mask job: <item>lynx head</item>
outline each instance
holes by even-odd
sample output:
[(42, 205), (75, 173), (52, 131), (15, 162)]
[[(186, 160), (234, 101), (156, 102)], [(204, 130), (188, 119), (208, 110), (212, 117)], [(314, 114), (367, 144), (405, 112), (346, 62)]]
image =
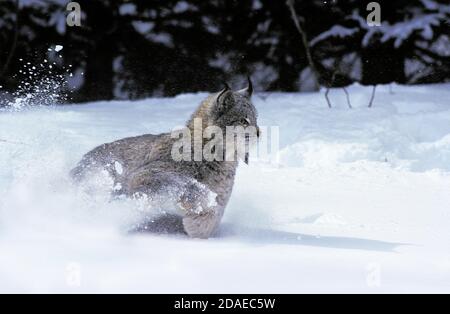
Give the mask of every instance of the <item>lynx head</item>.
[(249, 77), (248, 80), (248, 86), (242, 90), (234, 91), (226, 84), (224, 89), (218, 93), (211, 111), (213, 119), (216, 125), (224, 127), (225, 126), (241, 126), (245, 128), (249, 126), (252, 126), (258, 129), (257, 122), (257, 113), (256, 109), (252, 103), (251, 98), (253, 91), (252, 83)]
[[(259, 128), (257, 124), (257, 111), (251, 101), (251, 97), (253, 92), (253, 87), (250, 79), (248, 76), (248, 86), (242, 90), (234, 91), (226, 84), (224, 89), (218, 93), (213, 106), (211, 109), (211, 114), (215, 125), (219, 126), (224, 129), (227, 127), (240, 127), (244, 130), (246, 145), (248, 146), (251, 141), (251, 136), (255, 135), (259, 138)], [(248, 163), (248, 153), (245, 153), (244, 162)]]

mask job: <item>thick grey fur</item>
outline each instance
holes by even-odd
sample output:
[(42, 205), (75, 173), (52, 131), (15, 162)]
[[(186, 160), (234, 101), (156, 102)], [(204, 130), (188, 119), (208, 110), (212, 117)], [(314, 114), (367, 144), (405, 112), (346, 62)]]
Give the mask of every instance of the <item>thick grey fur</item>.
[[(154, 195), (162, 192), (169, 187), (177, 186), (181, 192), (177, 201), (179, 217), (185, 232), (191, 237), (200, 238), (209, 238), (216, 231), (232, 192), (238, 160), (230, 161), (174, 161), (171, 155), (172, 146), (177, 139), (171, 137), (170, 132), (157, 135), (145, 135), (123, 139), (97, 147), (85, 155), (75, 169), (71, 173), (74, 178), (80, 181), (96, 169), (106, 169), (114, 179), (115, 183), (119, 183), (121, 187), (120, 193), (130, 197), (140, 194)], [(194, 118), (201, 118), (203, 122), (202, 128), (212, 125), (220, 126), (225, 133), (226, 126), (257, 126), (257, 112), (251, 101), (252, 87), (249, 79), (249, 86), (245, 89), (238, 91), (231, 91), (228, 86), (220, 92), (209, 96), (202, 102), (187, 123), (187, 127), (194, 133)], [(201, 187), (205, 187), (216, 194), (214, 206), (208, 201), (205, 192)], [(114, 166), (116, 162), (120, 163), (123, 170), (120, 174)], [(168, 221), (173, 221), (172, 215)], [(199, 205), (202, 210), (198, 211)]]

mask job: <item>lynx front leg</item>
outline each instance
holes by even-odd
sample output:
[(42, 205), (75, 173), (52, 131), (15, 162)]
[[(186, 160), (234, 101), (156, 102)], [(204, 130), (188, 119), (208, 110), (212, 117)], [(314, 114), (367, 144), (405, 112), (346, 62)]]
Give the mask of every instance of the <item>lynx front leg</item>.
[(184, 218), (183, 219), (183, 224), (185, 232), (191, 237), (196, 238), (209, 238), (216, 229), (221, 219), (215, 199), (215, 194), (211, 195), (209, 190), (198, 184), (193, 184), (188, 186), (188, 187), (179, 199), (178, 203), (182, 210)]
[(195, 182), (191, 182), (186, 185), (184, 190), (178, 200), (178, 204), (183, 214), (183, 224), (184, 230), (191, 238), (200, 238), (205, 239), (210, 237), (216, 229), (220, 222), (221, 218), (216, 201), (216, 194), (212, 192), (202, 184)]

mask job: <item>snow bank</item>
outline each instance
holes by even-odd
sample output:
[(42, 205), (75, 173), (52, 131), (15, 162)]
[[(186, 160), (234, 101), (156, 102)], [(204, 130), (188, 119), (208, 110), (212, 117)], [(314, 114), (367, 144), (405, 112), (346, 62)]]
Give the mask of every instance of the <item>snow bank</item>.
[(309, 292), (318, 291), (335, 292), (450, 291), (450, 253), (448, 249), (450, 237), (450, 135), (450, 85), (412, 86), (382, 86), (378, 88), (373, 108), (367, 109), (371, 88), (355, 85), (349, 89), (354, 110), (348, 109), (344, 92), (338, 89), (330, 94), (334, 108), (328, 109), (322, 93), (277, 93), (255, 95), (254, 101), (259, 113), (259, 125), (280, 126), (280, 148), (278, 165), (255, 161), (238, 169), (235, 187), (218, 237), (207, 241), (193, 240), (177, 235), (129, 235), (125, 231), (139, 219), (146, 205), (136, 200), (111, 200), (108, 193), (113, 187), (109, 176), (96, 176), (89, 189), (73, 185), (68, 176), (69, 171), (87, 151), (99, 144), (128, 136), (166, 131), (183, 124), (206, 94), (188, 94), (170, 98), (156, 98), (131, 102), (100, 102), (76, 106), (33, 106), (0, 111), (0, 291), (45, 292)]

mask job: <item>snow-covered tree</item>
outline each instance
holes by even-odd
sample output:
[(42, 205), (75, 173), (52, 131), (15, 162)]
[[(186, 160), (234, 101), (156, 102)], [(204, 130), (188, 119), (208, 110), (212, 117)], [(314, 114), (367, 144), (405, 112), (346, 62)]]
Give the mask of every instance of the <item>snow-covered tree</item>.
[(340, 6), (342, 17), (340, 22), (334, 25), (314, 38), (311, 43), (318, 54), (322, 56), (322, 60), (337, 58), (344, 60), (353, 54), (357, 54), (361, 66), (352, 73), (356, 79), (360, 80), (365, 84), (387, 83), (393, 81), (404, 83), (427, 81), (430, 75), (441, 75), (442, 79), (449, 76), (449, 69), (450, 44), (449, 37), (450, 31), (448, 21), (450, 17), (450, 6), (447, 1), (435, 0), (413, 0), (401, 1), (379, 1), (381, 8), (381, 26), (369, 26), (367, 19), (367, 5), (368, 1), (348, 1), (347, 6)]

